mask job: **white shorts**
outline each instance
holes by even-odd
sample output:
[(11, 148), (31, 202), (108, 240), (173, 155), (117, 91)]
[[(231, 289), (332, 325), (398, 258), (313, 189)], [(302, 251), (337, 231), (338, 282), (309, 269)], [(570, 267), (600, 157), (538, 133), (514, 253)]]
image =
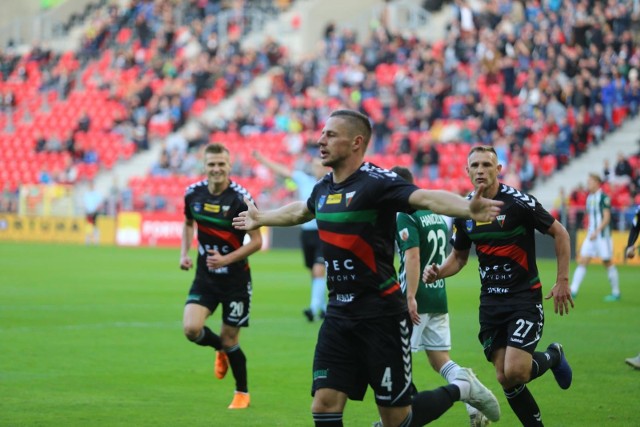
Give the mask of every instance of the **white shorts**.
[(449, 351), (451, 348), (451, 340), (449, 320), (449, 316), (446, 312), (445, 314), (420, 314), (420, 325), (414, 325), (411, 340), (412, 351), (415, 352), (426, 350), (441, 351)]
[(580, 256), (583, 258), (599, 258), (604, 261), (612, 260), (613, 244), (612, 239), (610, 238), (597, 237), (597, 238), (591, 241), (588, 236), (583, 243), (581, 247)]

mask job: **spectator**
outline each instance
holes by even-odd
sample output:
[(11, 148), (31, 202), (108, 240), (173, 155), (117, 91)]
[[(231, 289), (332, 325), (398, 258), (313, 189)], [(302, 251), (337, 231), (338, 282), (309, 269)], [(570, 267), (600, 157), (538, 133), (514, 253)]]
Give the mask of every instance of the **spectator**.
[(617, 157), (617, 161), (615, 165), (614, 170), (613, 177), (611, 177), (610, 182), (615, 185), (627, 185), (631, 182), (633, 174), (633, 170), (630, 163), (623, 153), (619, 152)]
[(424, 171), (425, 166), (428, 170), (428, 177), (431, 182), (436, 181), (439, 177), (439, 154), (432, 139), (425, 135), (421, 137), (417, 151), (414, 160), (414, 175), (418, 178), (422, 178)]

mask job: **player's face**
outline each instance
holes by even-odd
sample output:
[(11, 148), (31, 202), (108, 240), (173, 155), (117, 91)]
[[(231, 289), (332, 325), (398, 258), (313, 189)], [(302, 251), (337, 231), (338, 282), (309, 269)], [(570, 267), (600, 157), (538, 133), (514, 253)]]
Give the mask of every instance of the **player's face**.
[(330, 117), (327, 121), (323, 129), (319, 140), (318, 141), (321, 162), (323, 166), (334, 168), (348, 158), (354, 153), (353, 144), (353, 133), (349, 128), (347, 121), (339, 117)]
[(205, 170), (209, 183), (220, 184), (228, 182), (231, 168), (229, 154), (225, 152), (221, 153), (205, 153)]
[(482, 184), (488, 189), (492, 188), (497, 185), (497, 181), (501, 166), (497, 161), (496, 157), (493, 153), (489, 152), (476, 151), (471, 154), (468, 159), (467, 172), (475, 188)]

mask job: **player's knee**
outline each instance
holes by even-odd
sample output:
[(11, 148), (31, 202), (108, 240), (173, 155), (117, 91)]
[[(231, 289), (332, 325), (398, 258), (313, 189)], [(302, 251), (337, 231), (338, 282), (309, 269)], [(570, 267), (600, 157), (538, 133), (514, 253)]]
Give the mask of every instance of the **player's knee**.
[(186, 338), (190, 341), (194, 341), (198, 339), (201, 333), (202, 329), (202, 327), (194, 325), (185, 324), (184, 326), (183, 324), (183, 331)]
[(317, 389), (314, 394), (311, 408), (313, 413), (324, 413), (328, 412), (335, 413), (342, 413), (347, 399), (347, 395), (332, 389), (325, 388)]
[(318, 398), (314, 397), (311, 407), (311, 411), (314, 413), (325, 413), (329, 412), (332, 413), (341, 412), (341, 408), (339, 406), (336, 401), (330, 399)]
[(501, 385), (505, 386), (509, 388), (519, 384), (523, 384), (527, 383), (530, 379), (530, 371), (517, 367), (510, 369), (506, 369), (504, 373), (503, 372), (504, 377), (503, 382), (499, 380)]

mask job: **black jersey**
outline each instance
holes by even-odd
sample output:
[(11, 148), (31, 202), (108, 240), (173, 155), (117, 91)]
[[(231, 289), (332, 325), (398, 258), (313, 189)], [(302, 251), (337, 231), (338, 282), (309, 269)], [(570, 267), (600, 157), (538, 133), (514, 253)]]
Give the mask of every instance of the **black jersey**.
[(209, 269), (206, 265), (207, 250), (214, 249), (224, 255), (233, 251), (242, 246), (245, 235), (245, 231), (235, 229), (232, 225), (232, 219), (241, 212), (248, 209), (242, 197), (246, 197), (252, 200), (250, 195), (246, 189), (232, 181), (228, 187), (220, 195), (213, 195), (208, 191), (207, 179), (188, 186), (186, 191), (184, 213), (186, 218), (194, 220), (197, 224), (198, 256), (195, 280), (202, 280), (206, 282), (215, 281), (216, 285), (232, 285), (246, 282), (250, 280), (249, 266), (247, 258), (217, 269)]
[(478, 258), (481, 283), (481, 304), (492, 305), (504, 304), (506, 298), (511, 304), (526, 303), (540, 300), (541, 286), (535, 255), (535, 230), (546, 233), (555, 220), (535, 198), (501, 183), (498, 192), (494, 199), (505, 202), (499, 215), (493, 222), (481, 222), (457, 218), (454, 222), (454, 234), (451, 243), (456, 250), (468, 250), (474, 242)]
[(406, 303), (398, 282), (393, 262), (394, 252), (395, 216), (397, 211), (412, 212), (408, 202), (409, 197), (417, 188), (394, 173), (365, 162), (358, 170), (343, 182), (334, 184), (332, 172), (316, 184), (307, 202), (308, 209), (316, 215), (326, 269), (327, 286), (329, 290), (329, 300), (327, 315), (345, 318), (359, 319), (398, 314), (406, 311)]
[(627, 248), (633, 246), (637, 239), (640, 232), (640, 205), (638, 205), (632, 222), (632, 227), (628, 237)]

